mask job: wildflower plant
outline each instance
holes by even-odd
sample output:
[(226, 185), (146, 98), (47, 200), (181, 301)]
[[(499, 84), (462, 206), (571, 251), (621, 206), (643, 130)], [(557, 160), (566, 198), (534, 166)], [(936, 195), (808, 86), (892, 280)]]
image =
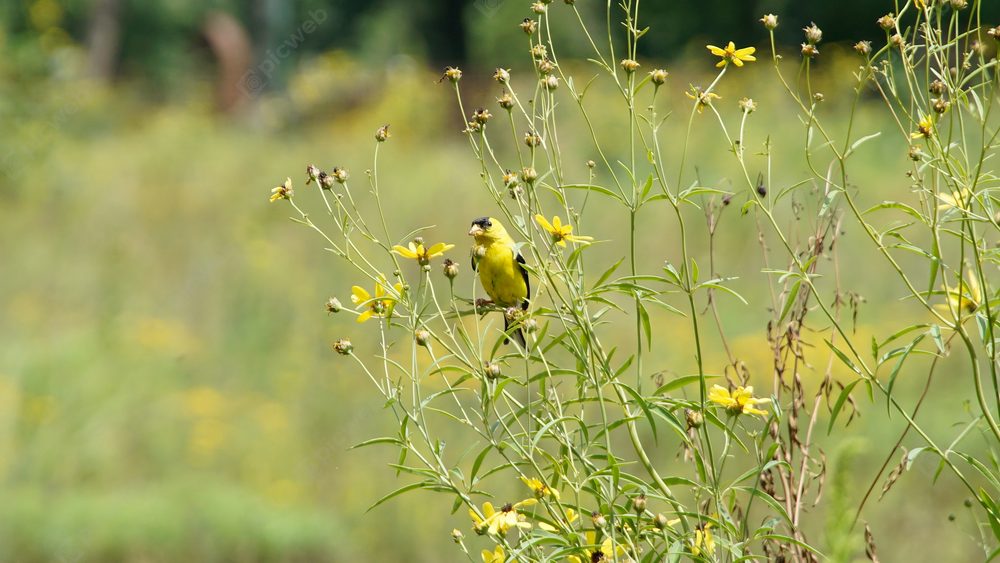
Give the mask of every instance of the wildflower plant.
[[(531, 288), (527, 309), (501, 308), (485, 301), (475, 272), (444, 256), (456, 240), (427, 246), (421, 237), (427, 225), (389, 225), (378, 174), (378, 148), (390, 139), (387, 124), (375, 134), (374, 163), (364, 178), (376, 212), (363, 214), (345, 168), (329, 174), (309, 165), (308, 179), (336, 178), (312, 193), (291, 191), (291, 179), (273, 190), (272, 202), (287, 198), (302, 224), (317, 232), (354, 275), (352, 298), (359, 321), (376, 320), (380, 354), (361, 358), (346, 338), (334, 346), (374, 382), (399, 426), (396, 434), (367, 441), (357, 446), (387, 445), (400, 450), (396, 471), (411, 478), (374, 505), (418, 489), (453, 496), (454, 540), (471, 560), (468, 531), (484, 538), (484, 561), (819, 561), (822, 557), (803, 529), (803, 520), (822, 489), (826, 460), (815, 444), (821, 413), (829, 413), (828, 433), (845, 410), (857, 409), (855, 389), (880, 396), (924, 443), (906, 455), (900, 473), (919, 456), (930, 456), (965, 485), (996, 536), (984, 543), (989, 554), (1000, 542), (1000, 474), (994, 461), (977, 459), (962, 450), (963, 440), (976, 433), (1000, 448), (996, 294), (985, 274), (1000, 258), (983, 237), (998, 228), (997, 178), (989, 166), (1000, 126), (992, 111), (997, 95), (996, 40), (979, 22), (979, 2), (908, 1), (870, 27), (883, 36), (859, 43), (854, 108), (867, 92), (877, 92), (899, 129), (894, 132), (909, 145), (911, 192), (865, 209), (850, 178), (853, 155), (884, 140), (851, 118), (846, 131), (833, 131), (817, 111), (825, 97), (812, 84), (823, 31), (814, 22), (805, 27), (798, 64), (782, 58), (773, 37), (780, 17), (769, 13), (760, 20), (771, 35), (770, 64), (803, 122), (808, 175), (791, 181), (772, 170), (775, 146), (746, 147), (757, 102), (723, 100), (715, 90), (727, 74), (760, 62), (753, 47), (708, 46), (717, 72), (707, 88), (675, 84), (660, 68), (643, 75), (638, 45), (645, 33), (637, 0), (609, 9), (606, 42), (587, 26), (575, 3), (537, 2), (519, 25), (527, 37), (523, 56), (534, 72), (526, 78), (499, 67), (493, 76), (502, 89), (495, 116), (485, 109), (467, 112), (461, 87), (462, 71), (449, 66), (440, 81), (453, 88), (484, 191), (524, 257)], [(940, 443), (919, 425), (894, 396), (916, 354), (935, 356), (927, 378), (953, 345), (968, 356), (979, 409), (952, 443)], [(888, 336), (862, 343), (848, 324), (865, 298), (839, 285), (838, 239), (847, 228), (862, 232), (925, 322), (896, 328)], [(593, 50), (590, 61), (619, 97), (629, 121), (619, 124), (629, 143), (625, 158), (615, 159), (597, 131), (585, 81), (574, 80), (548, 30), (554, 17), (575, 22)], [(742, 306), (741, 288), (767, 286), (770, 312), (766, 342), (773, 363), (767, 373), (753, 374), (728, 344), (723, 306)], [(728, 278), (713, 255), (695, 257), (695, 239), (711, 242), (736, 197), (739, 216), (758, 225), (761, 264), (757, 279)], [(686, 156), (694, 126), (711, 128), (740, 173), (729, 190), (703, 186)], [(663, 343), (652, 310), (664, 310), (693, 335), (694, 372), (666, 379), (648, 352)], [(676, 263), (637, 254), (638, 219), (647, 215), (673, 220), (679, 236), (664, 243)], [(570, 112), (590, 134), (592, 162), (563, 155), (556, 124)], [(623, 233), (586, 219), (593, 201), (629, 219)], [(680, 443), (683, 456), (667, 464), (652, 461), (667, 433)], [(605, 240), (628, 240), (628, 254), (599, 269)], [(710, 330), (725, 344), (725, 365), (710, 365), (705, 343)], [(468, 441), (446, 448), (433, 417), (443, 417)], [(822, 365), (819, 388), (807, 392), (801, 373)], [(322, 225), (297, 205), (303, 196), (322, 207)], [(504, 332), (502, 316), (528, 335), (523, 347)], [(683, 139), (663, 136), (665, 120), (682, 120)], [(924, 260), (918, 268), (903, 267), (904, 252)], [(513, 484), (521, 491), (516, 499), (494, 498)], [(833, 374), (836, 363), (854, 376), (841, 382)], [(571, 182), (575, 165), (588, 175), (586, 183)], [(332, 298), (326, 312), (351, 313)], [(680, 158), (670, 158), (664, 144), (680, 145)], [(779, 212), (803, 219), (787, 227)], [(370, 322), (348, 336), (373, 333)], [(866, 530), (869, 552), (874, 557), (874, 536)]]

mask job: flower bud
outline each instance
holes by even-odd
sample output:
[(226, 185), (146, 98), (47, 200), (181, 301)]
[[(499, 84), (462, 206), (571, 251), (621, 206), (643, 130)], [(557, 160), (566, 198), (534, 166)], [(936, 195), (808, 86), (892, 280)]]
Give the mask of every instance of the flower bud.
[(688, 429), (695, 428), (700, 428), (704, 421), (704, 417), (702, 413), (698, 411), (691, 409), (685, 409), (684, 412), (687, 425)]
[(486, 252), (486, 247), (482, 245), (477, 245), (472, 248), (471, 255), (476, 258), (481, 258), (485, 256)]
[(390, 135), (388, 131), (389, 124), (386, 124), (378, 129), (375, 135), (376, 140), (379, 142), (385, 142)]
[(866, 57), (871, 53), (871, 41), (860, 41), (855, 44), (854, 48), (859, 55)]
[(339, 339), (333, 346), (334, 350), (340, 355), (347, 356), (351, 354), (354, 348), (349, 339)]
[(933, 94), (940, 95), (946, 92), (947, 86), (942, 80), (936, 80), (931, 83), (929, 87), (929, 91)]
[(539, 71), (543, 74), (548, 74), (557, 67), (548, 57), (538, 62), (538, 67)]
[(547, 48), (541, 44), (537, 44), (532, 48), (531, 52), (533, 57), (538, 60), (543, 59), (547, 57)]
[(572, 5), (576, 3), (574, 2), (577, 0), (564, 0), (564, 3), (568, 5)]
[(307, 175), (310, 180), (316, 180), (322, 172), (314, 165), (310, 164), (307, 168)]
[(882, 29), (887, 31), (895, 27), (896, 20), (893, 13), (890, 13), (878, 19), (877, 23)]
[(632, 59), (624, 59), (620, 62), (620, 66), (628, 73), (632, 74), (640, 65), (638, 62)]
[(603, 514), (595, 511), (591, 513), (591, 518), (593, 525), (597, 528), (603, 528), (607, 525), (607, 521)]
[(805, 32), (806, 38), (809, 44), (815, 44), (821, 41), (822, 37), (822, 31), (814, 24), (816, 23), (811, 23), (811, 25), (802, 29)]
[(753, 100), (748, 98), (745, 98), (738, 103), (739, 107), (744, 113), (748, 114), (752, 114), (756, 110), (757, 104)]
[(415, 332), (415, 339), (416, 343), (420, 346), (427, 347), (431, 340), (431, 333), (425, 329), (420, 329)]
[(962, 10), (966, 8), (968, 4), (966, 0), (950, 0), (951, 7), (955, 10)]
[(458, 83), (462, 77), (462, 72), (459, 68), (455, 67), (447, 66), (444, 72), (443, 78), (446, 78), (453, 83)]
[(533, 167), (526, 167), (522, 169), (520, 173), (522, 180), (530, 184), (534, 182), (537, 178), (537, 173)]
[(589, 168), (593, 168), (597, 165), (596, 164), (593, 160), (588, 160), (587, 163), (586, 163)]
[(968, 508), (972, 507), (973, 503), (972, 499), (968, 498), (966, 500), (965, 498), (964, 505), (967, 509)]
[(819, 92), (818, 92), (814, 94), (814, 98), (816, 102), (820, 102), (824, 101), (825, 98), (823, 94)]
[(344, 168), (334, 167), (330, 175), (339, 183), (344, 184), (349, 177), (349, 173), (348, 169)]
[(666, 79), (668, 75), (667, 71), (660, 69), (655, 69), (649, 73), (650, 78), (653, 83), (658, 86), (664, 84)]
[(337, 313), (342, 310), (342, 305), (336, 297), (331, 297), (326, 304), (325, 310), (329, 313)]
[(546, 12), (546, 5), (541, 2), (534, 2), (530, 7), (533, 12), (537, 14), (542, 14)]
[(458, 275), (459, 269), (459, 265), (455, 262), (450, 259), (445, 259), (443, 266), (443, 271), (445, 276), (450, 279), (454, 279)]
[(326, 189), (327, 190), (331, 189), (334, 184), (335, 180), (333, 176), (329, 175), (324, 172), (321, 172), (318, 181), (322, 189)]
[(905, 47), (905, 42), (902, 36), (899, 33), (891, 35), (890, 42), (893, 46), (900, 48)]
[(552, 91), (556, 90), (559, 86), (558, 78), (552, 75), (548, 75), (542, 82), (544, 87), (548, 90)]
[(520, 26), (525, 33), (530, 36), (536, 31), (536, 22), (535, 22), (529, 18), (525, 18)]
[(509, 71), (499, 67), (495, 69), (494, 78), (496, 81), (502, 84), (507, 84), (510, 79), (510, 75)]
[(818, 50), (815, 46), (811, 44), (803, 43), (801, 46), (801, 51), (802, 55), (808, 58), (812, 58), (819, 54)]
[(474, 121), (480, 124), (486, 124), (491, 116), (488, 110), (483, 108), (479, 108), (473, 113), (472, 117)]
[(943, 99), (938, 98), (931, 100), (933, 109), (936, 113), (941, 114), (945, 113), (949, 109), (950, 103)]
[(633, 508), (638, 514), (642, 514), (645, 510), (647, 505), (647, 500), (646, 495), (643, 493), (638, 496), (632, 500)]
[(502, 371), (500, 366), (498, 363), (490, 362), (484, 362), (484, 372), (487, 378), (491, 379), (495, 379), (501, 375)]
[(536, 133), (525, 133), (524, 141), (526, 145), (533, 148), (538, 146), (542, 144), (542, 138)]
[(528, 318), (522, 322), (523, 329), (526, 333), (531, 334), (537, 332), (538, 328), (538, 322), (533, 318)]
[(662, 530), (669, 527), (669, 521), (667, 517), (661, 513), (657, 513), (653, 520), (654, 524), (658, 529)]
[(509, 188), (517, 185), (517, 174), (510, 171), (511, 170), (507, 170), (503, 176), (503, 181), (505, 186)]
[(453, 539), (455, 543), (459, 543), (463, 540), (464, 536), (464, 535), (461, 531), (457, 529), (453, 529), (452, 534)]
[(767, 14), (762, 17), (760, 21), (762, 21), (767, 29), (771, 30), (775, 29), (778, 25), (777, 16), (773, 14)]
[(509, 110), (515, 105), (515, 101), (512, 95), (508, 93), (504, 90), (502, 96), (497, 99), (498, 104), (503, 108)]

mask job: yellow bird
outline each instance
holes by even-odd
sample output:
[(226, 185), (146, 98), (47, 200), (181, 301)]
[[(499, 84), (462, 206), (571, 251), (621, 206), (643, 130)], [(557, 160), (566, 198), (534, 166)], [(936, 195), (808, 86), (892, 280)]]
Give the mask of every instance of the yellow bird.
[[(515, 248), (515, 243), (500, 222), (490, 217), (483, 217), (473, 221), (469, 235), (474, 236), (477, 244), (485, 249), (485, 253), (480, 257), (473, 256), (472, 263), (473, 270), (478, 271), (480, 280), (487, 294), (494, 304), (505, 309), (512, 307), (518, 307), (527, 311), (530, 292), (528, 272), (520, 266), (526, 262), (523, 257)], [(521, 346), (525, 348), (525, 340), (521, 329), (517, 328), (511, 335)], [(510, 319), (504, 314), (505, 332), (509, 329)]]

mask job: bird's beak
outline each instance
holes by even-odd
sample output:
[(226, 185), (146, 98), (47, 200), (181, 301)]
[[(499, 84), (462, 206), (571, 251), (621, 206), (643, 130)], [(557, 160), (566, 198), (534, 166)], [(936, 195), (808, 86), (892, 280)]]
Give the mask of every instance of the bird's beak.
[(471, 230), (467, 233), (471, 236), (478, 237), (483, 235), (484, 233), (483, 229), (478, 225), (473, 225)]

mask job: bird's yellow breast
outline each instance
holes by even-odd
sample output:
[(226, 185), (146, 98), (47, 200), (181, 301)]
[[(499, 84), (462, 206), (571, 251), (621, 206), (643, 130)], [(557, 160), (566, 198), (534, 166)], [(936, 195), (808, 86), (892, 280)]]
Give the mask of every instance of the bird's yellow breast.
[(482, 284), (486, 292), (496, 305), (503, 307), (512, 307), (517, 306), (527, 297), (527, 287), (521, 270), (516, 260), (512, 246), (496, 243), (486, 247), (486, 253), (480, 260), (478, 268)]

